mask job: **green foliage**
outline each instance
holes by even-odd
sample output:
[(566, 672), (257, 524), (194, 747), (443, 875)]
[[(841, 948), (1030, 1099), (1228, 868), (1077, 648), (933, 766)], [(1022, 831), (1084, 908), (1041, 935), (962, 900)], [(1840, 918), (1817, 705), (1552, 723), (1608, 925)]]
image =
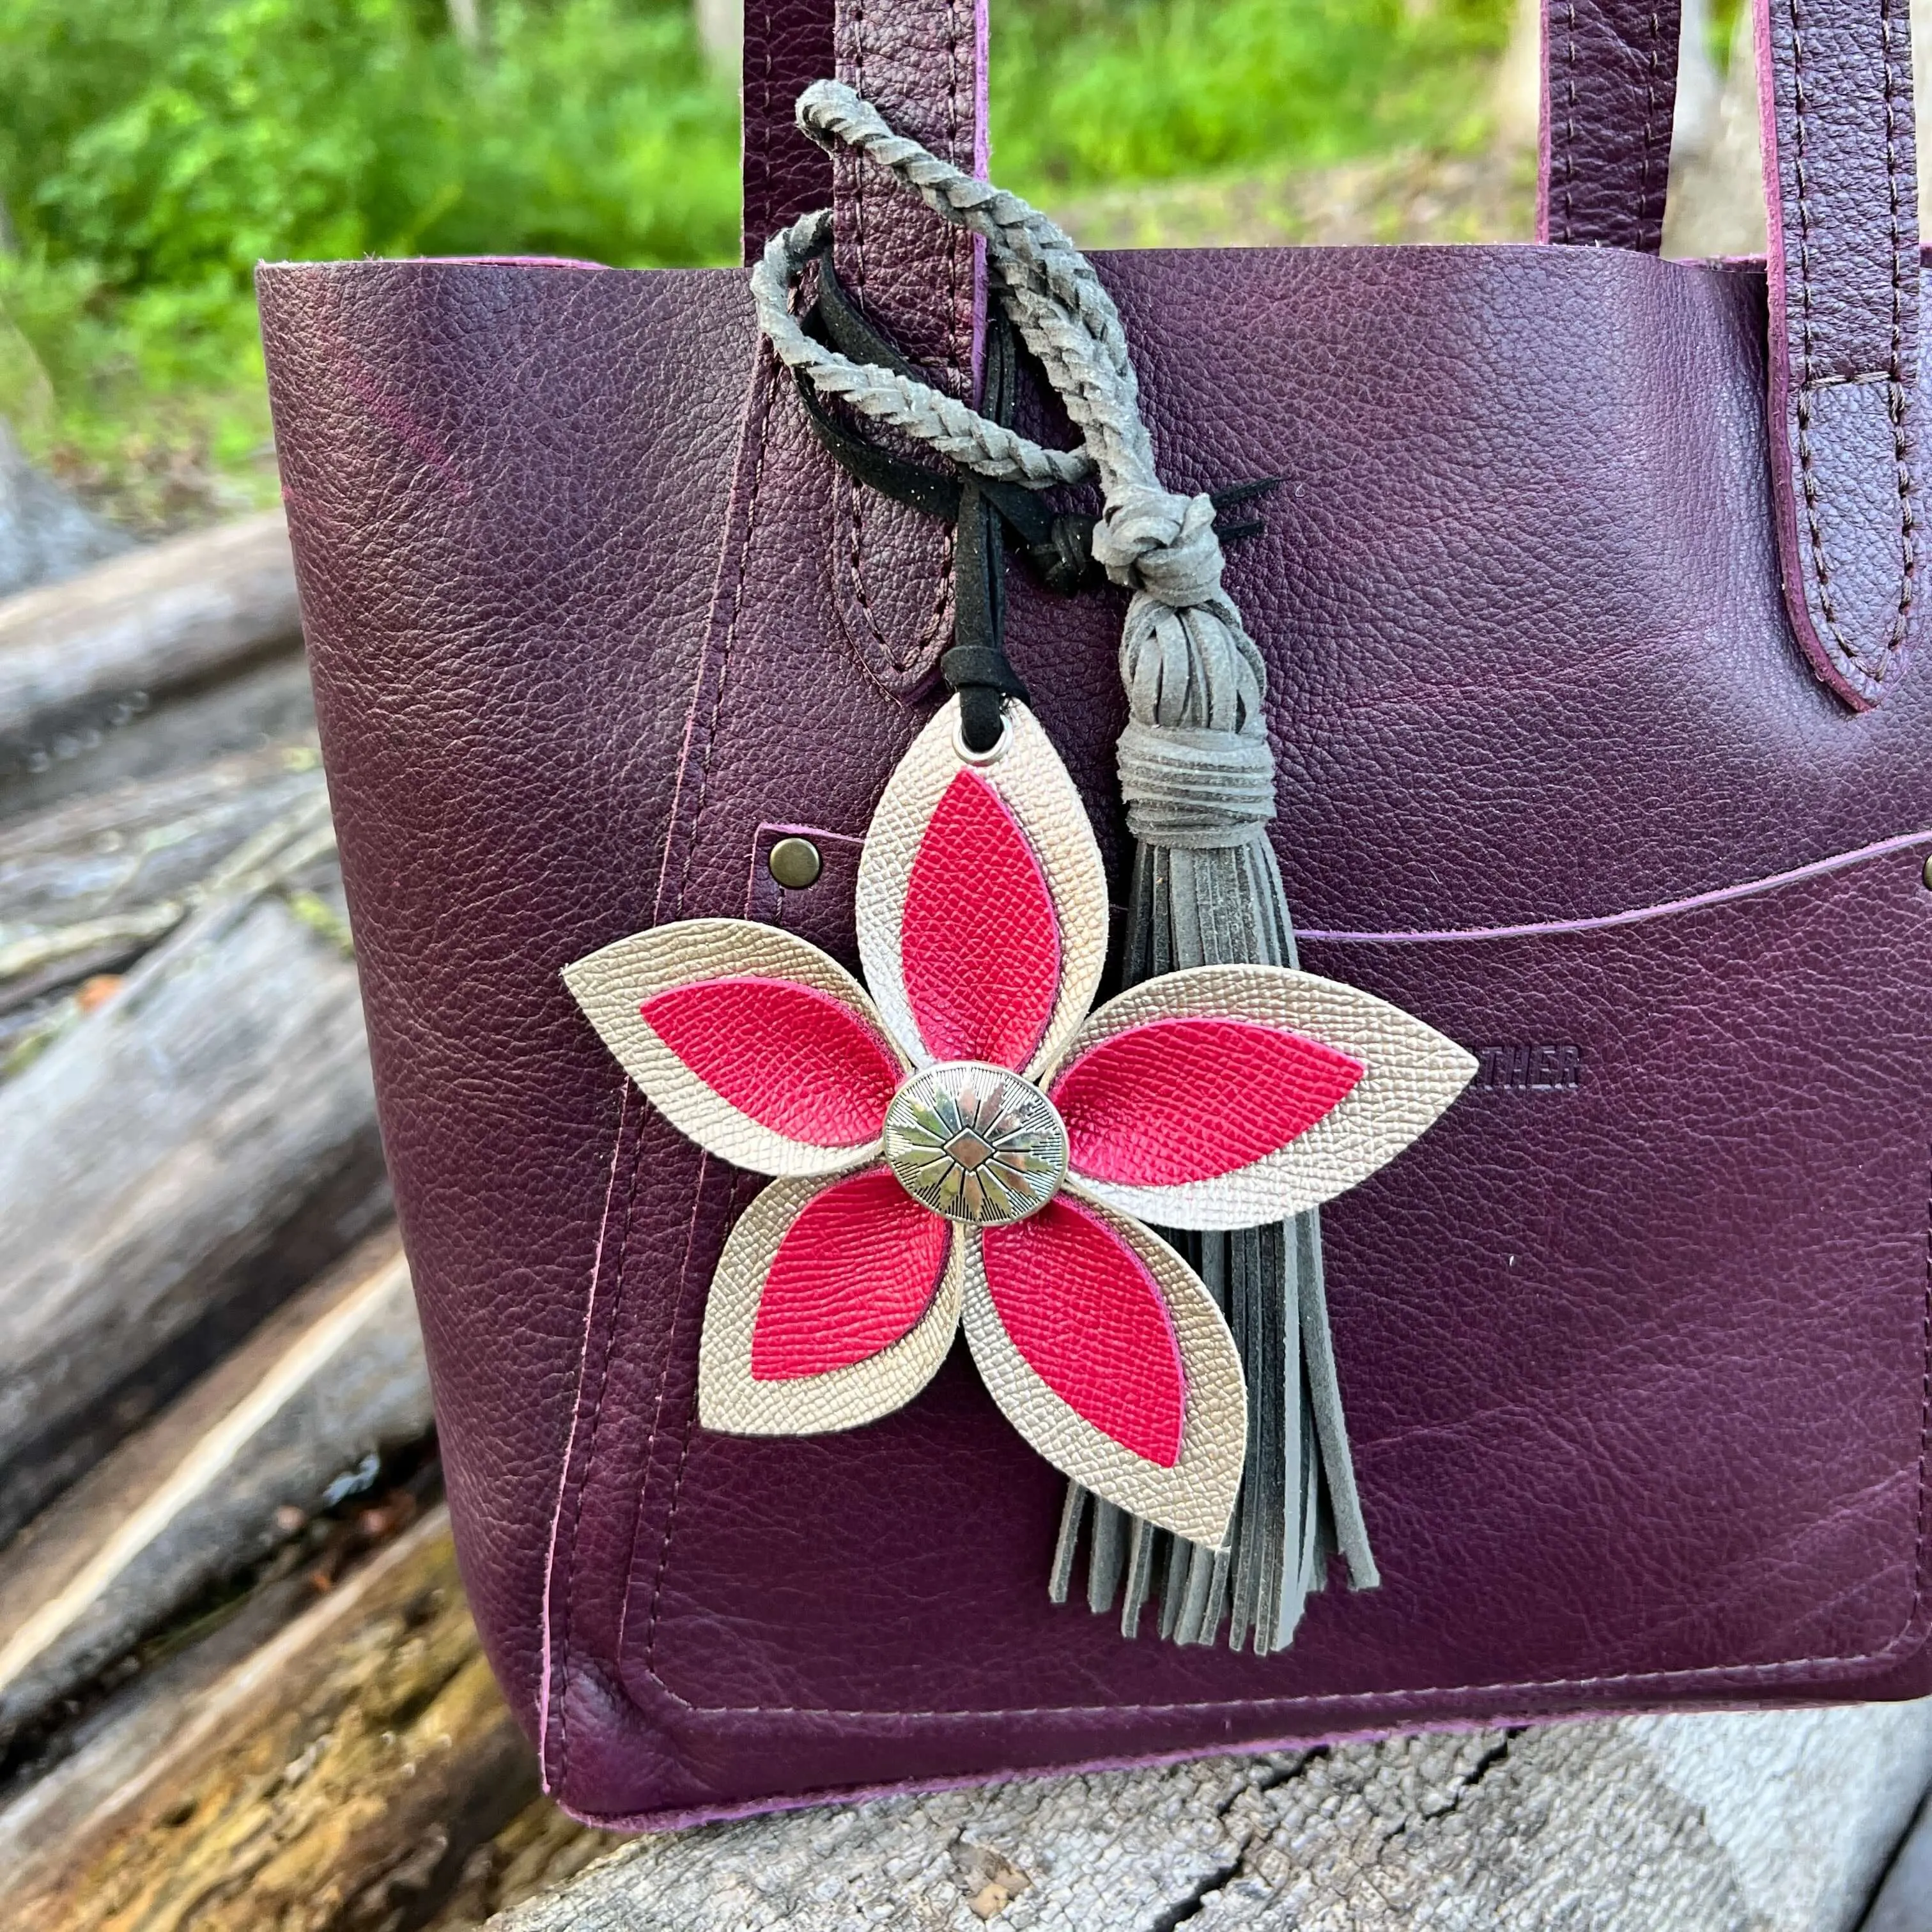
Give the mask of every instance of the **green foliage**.
[[(482, 0), (484, 45), (469, 50), (452, 36), (445, 0), (0, 0), (0, 404), (32, 449), (131, 524), (157, 528), (272, 496), (274, 485), (249, 275), (257, 259), (473, 254), (570, 254), (626, 266), (728, 261), (736, 252), (737, 124), (732, 90), (705, 69), (686, 0)], [(1325, 161), (1394, 145), (1453, 145), (1480, 134), (1489, 61), (1504, 39), (1514, 0), (994, 0), (995, 136), (1000, 178), (1049, 202), (1064, 188)]]
[(1315, 165), (1398, 144), (1462, 145), (1479, 136), (1486, 123), (1484, 74), (1508, 38), (1514, 0), (994, 0), (993, 104), (995, 155), (1000, 177), (1023, 192), (1197, 175), (1258, 164)]
[(426, 253), (578, 251), (627, 266), (724, 259), (735, 240), (736, 128), (730, 94), (704, 70), (684, 4), (604, 0), (507, 1), (490, 10), (489, 45), (472, 54), (450, 38), (440, 11), (387, 0), (0, 0), (0, 69), (9, 75), (8, 111), (0, 128), (0, 177), (24, 248), (95, 264), (111, 288), (194, 284), (221, 274), (242, 286), (256, 259)]
[(411, 254), (566, 254), (631, 266), (730, 260), (736, 244), (737, 122), (731, 90), (705, 70), (684, 0), (504, 0), (487, 9), (487, 44), (472, 51), (456, 43), (435, 0), (0, 0), (0, 190), (18, 247), (0, 266), (0, 410), (19, 421), (28, 443), (138, 524), (170, 521), (170, 490), (191, 470), (208, 480), (208, 511), (230, 506), (216, 486), (225, 476), (248, 497), (272, 487), (258, 457), (267, 433), (249, 279), (256, 260)]

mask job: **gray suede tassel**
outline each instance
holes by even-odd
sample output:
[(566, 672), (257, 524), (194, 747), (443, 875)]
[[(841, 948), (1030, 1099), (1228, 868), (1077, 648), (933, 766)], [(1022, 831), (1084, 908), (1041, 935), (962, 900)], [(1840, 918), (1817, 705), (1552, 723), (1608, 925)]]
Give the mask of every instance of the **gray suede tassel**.
[[(1298, 964), (1286, 901), (1266, 826), (1275, 814), (1273, 754), (1265, 733), (1265, 665), (1220, 584), (1221, 554), (1209, 500), (1143, 491), (1096, 531), (1096, 555), (1134, 590), (1120, 658), (1130, 719), (1117, 748), (1120, 783), (1137, 844), (1128, 916), (1124, 977), (1129, 983), (1184, 968), (1229, 963)], [(1136, 1635), (1149, 1601), (1158, 1601), (1160, 1634), (1180, 1643), (1211, 1643), (1225, 1616), (1230, 1646), (1265, 1654), (1289, 1644), (1310, 1592), (1323, 1587), (1330, 1556), (1340, 1551), (1356, 1588), (1378, 1582), (1356, 1489), (1329, 1334), (1318, 1210), (1281, 1225), (1231, 1233), (1166, 1236), (1192, 1262), (1226, 1314), (1245, 1366), (1250, 1400), (1248, 1447), (1240, 1498), (1224, 1546), (1211, 1550), (1178, 1539), (1071, 1487), (1052, 1579), (1056, 1601), (1070, 1594), (1083, 1521), (1089, 1523), (1086, 1598), (1097, 1612), (1120, 1600), (1123, 1633)]]

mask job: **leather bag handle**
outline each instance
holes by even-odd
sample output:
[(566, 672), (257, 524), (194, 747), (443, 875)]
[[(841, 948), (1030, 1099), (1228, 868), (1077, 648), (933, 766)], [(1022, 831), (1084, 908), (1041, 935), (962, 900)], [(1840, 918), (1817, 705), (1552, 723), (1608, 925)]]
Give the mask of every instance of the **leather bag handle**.
[[(1754, 0), (1768, 217), (1768, 417), (1778, 553), (1788, 613), (1800, 646), (1821, 680), (1854, 709), (1879, 703), (1904, 656), (1914, 590), (1916, 490), (1911, 434), (1919, 287), (1910, 33), (1906, 0)], [(1679, 7), (1643, 0), (1544, 0), (1544, 83), (1538, 238), (1570, 245), (1612, 245), (1655, 253), (1660, 242), (1678, 43)]]
[[(1855, 710), (1876, 705), (1896, 676), (1905, 653), (1915, 587), (1916, 482), (1912, 438), (1919, 284), (1910, 42), (1906, 0), (1754, 0), (1770, 242), (1768, 402), (1774, 517), (1786, 606), (1798, 644), (1820, 680)], [(793, 127), (791, 104), (806, 83), (830, 71), (872, 88), (910, 131), (963, 162), (984, 151), (984, 0), (751, 0), (746, 10), (746, 245), (754, 252), (778, 226), (832, 195), (832, 164)], [(1550, 242), (1656, 250), (1660, 237), (1676, 75), (1678, 0), (1544, 0), (1544, 87), (1538, 233)], [(944, 253), (944, 236), (881, 227), (854, 178), (838, 183), (842, 266), (849, 273), (861, 222), (870, 224), (882, 249), (913, 268)], [(932, 360), (962, 380), (958, 306), (921, 303), (950, 334)], [(963, 10), (973, 12), (974, 111), (967, 128), (959, 112)], [(922, 648), (893, 676), (923, 676)]]
[[(1660, 248), (1678, 63), (1680, 0), (1544, 0), (1544, 107), (1538, 238), (1580, 245), (1614, 245), (1654, 253)], [(830, 158), (796, 130), (793, 106), (805, 86), (837, 70), (836, 0), (747, 0), (744, 10), (742, 236), (746, 262), (753, 262), (776, 230), (832, 199), (832, 170)], [(889, 0), (874, 0), (875, 15), (886, 11)]]
[(1542, 86), (1537, 237), (1539, 241), (1568, 245), (1610, 245), (1656, 254), (1661, 245), (1679, 51), (1681, 0), (1542, 0)]
[(1820, 679), (1856, 710), (1880, 702), (1904, 660), (1914, 590), (1916, 491), (1912, 436), (1920, 286), (1910, 31), (1904, 0), (1754, 0), (1769, 242), (1768, 416), (1774, 512), (1786, 605), (1800, 644)]
[(836, 72), (835, 0), (746, 0), (743, 12), (742, 226), (744, 260), (748, 266), (757, 260), (772, 233), (807, 212), (828, 206), (832, 194), (830, 158), (798, 131), (794, 118), (794, 103), (806, 86)]

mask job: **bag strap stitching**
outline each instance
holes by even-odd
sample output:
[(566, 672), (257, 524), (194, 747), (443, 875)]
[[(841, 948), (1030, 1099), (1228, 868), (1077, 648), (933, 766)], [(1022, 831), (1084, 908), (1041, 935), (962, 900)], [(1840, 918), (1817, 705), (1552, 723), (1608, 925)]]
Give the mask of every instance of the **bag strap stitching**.
[(1575, 79), (1576, 18), (1575, 0), (1566, 0), (1566, 32), (1563, 71), (1564, 97), (1561, 156), (1562, 166), (1562, 218), (1557, 240), (1567, 244), (1570, 238), (1573, 210), (1574, 150), (1576, 92)]
[(1653, 6), (1648, 14), (1648, 33), (1646, 61), (1646, 112), (1642, 140), (1639, 194), (1640, 219), (1647, 226), (1656, 218), (1652, 212), (1654, 159), (1656, 145), (1656, 119), (1658, 104), (1658, 75), (1660, 62), (1659, 44), (1661, 32), (1660, 9)]
[[(916, 636), (901, 647), (879, 620), (868, 580), (866, 492), (842, 476), (837, 486), (839, 521), (845, 533), (844, 554), (855, 602), (881, 662), (899, 673), (926, 656), (946, 626), (950, 614), (957, 530), (950, 526), (938, 536), (939, 560), (932, 604)], [(957, 368), (970, 363), (972, 296), (969, 286), (962, 298), (962, 256), (970, 254), (970, 239), (949, 232), (946, 236), (950, 358)], [(962, 17), (962, 0), (947, 0), (949, 26), (946, 36), (948, 149), (958, 153), (962, 125), (960, 71)], [(853, 290), (862, 297), (866, 283), (865, 226), (867, 207), (875, 190), (867, 185), (862, 164), (856, 164), (859, 185), (854, 197)], [(857, 0), (853, 8), (854, 62), (859, 92), (866, 93), (866, 0)]]
[[(1890, 360), (1886, 372), (1849, 377), (1816, 376), (1810, 171), (1806, 151), (1807, 116), (1810, 110), (1805, 83), (1805, 40), (1801, 0), (1786, 0), (1792, 39), (1793, 171), (1797, 198), (1800, 364), (1793, 400), (1807, 555), (1820, 611), (1835, 649), (1849, 670), (1862, 678), (1875, 700), (1899, 663), (1912, 602), (1915, 519), (1911, 502), (1912, 478), (1905, 425), (1903, 359), (1904, 273), (1892, 0), (1882, 0), (1880, 10), (1891, 264)], [(1822, 526), (1820, 494), (1812, 435), (1814, 391), (1822, 387), (1878, 380), (1888, 381), (1898, 503), (1900, 564), (1897, 607), (1889, 633), (1874, 658), (1862, 651), (1842, 628), (1832, 586), (1832, 570)]]

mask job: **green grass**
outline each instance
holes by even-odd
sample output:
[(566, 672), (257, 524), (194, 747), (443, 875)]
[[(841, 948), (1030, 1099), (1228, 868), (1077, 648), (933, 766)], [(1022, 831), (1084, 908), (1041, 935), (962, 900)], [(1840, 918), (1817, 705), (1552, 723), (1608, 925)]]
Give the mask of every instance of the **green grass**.
[[(484, 0), (485, 45), (469, 50), (452, 38), (443, 0), (0, 0), (0, 406), (32, 452), (130, 526), (155, 531), (273, 498), (268, 419), (248, 278), (256, 260), (482, 253), (572, 254), (624, 266), (726, 262), (736, 253), (737, 127), (734, 92), (704, 67), (686, 0)], [(1482, 138), (1486, 64), (1505, 38), (1512, 0), (994, 0), (994, 136), (999, 178), (1042, 200), (1097, 185), (1322, 163), (1400, 146), (1464, 147)]]

